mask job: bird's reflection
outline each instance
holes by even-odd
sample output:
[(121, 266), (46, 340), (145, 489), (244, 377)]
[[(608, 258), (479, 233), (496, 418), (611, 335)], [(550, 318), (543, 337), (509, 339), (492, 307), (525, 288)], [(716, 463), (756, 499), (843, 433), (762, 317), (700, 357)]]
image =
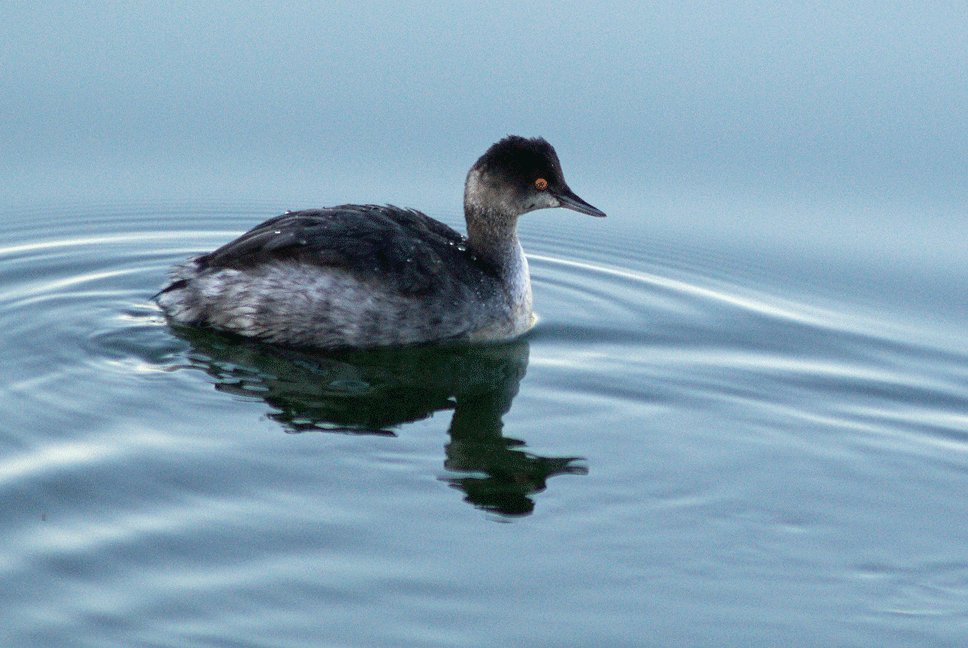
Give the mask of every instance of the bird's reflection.
[(180, 328), (175, 331), (192, 345), (191, 362), (214, 376), (218, 390), (263, 399), (271, 408), (269, 416), (290, 433), (314, 430), (359, 434), (395, 435), (394, 427), (425, 418), (440, 410), (453, 410), (444, 464), (449, 474), (442, 479), (466, 494), (465, 500), (478, 507), (508, 516), (530, 514), (535, 506), (531, 495), (545, 489), (548, 478), (560, 474), (586, 474), (581, 457), (543, 457), (524, 451), (525, 443), (503, 435), (503, 416), (509, 411), (527, 369), (529, 350), (527, 341), (475, 346), (431, 346), (370, 351), (306, 352), (258, 344), (205, 329)]

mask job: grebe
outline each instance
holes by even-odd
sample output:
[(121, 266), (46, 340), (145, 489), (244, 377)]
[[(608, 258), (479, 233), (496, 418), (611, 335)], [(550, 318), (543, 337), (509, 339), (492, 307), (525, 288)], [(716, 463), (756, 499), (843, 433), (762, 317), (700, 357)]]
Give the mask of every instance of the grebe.
[(493, 341), (517, 337), (534, 325), (529, 267), (516, 233), (520, 215), (537, 209), (562, 207), (602, 218), (606, 214), (579, 198), (566, 184), (556, 152), (544, 139), (509, 136), (491, 146), (469, 171), (465, 184), (464, 203), (467, 237), (418, 211), (390, 206), (344, 205), (325, 209), (290, 212), (268, 220), (211, 253), (196, 257), (172, 269), (169, 284), (153, 297), (172, 321), (189, 325), (203, 325), (273, 343), (312, 348), (369, 348), (450, 340)]

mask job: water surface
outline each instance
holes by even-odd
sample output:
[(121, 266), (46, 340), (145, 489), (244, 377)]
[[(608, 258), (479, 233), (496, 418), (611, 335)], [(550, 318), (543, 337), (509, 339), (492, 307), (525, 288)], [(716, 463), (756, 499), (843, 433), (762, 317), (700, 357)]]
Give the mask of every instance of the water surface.
[[(547, 211), (529, 215), (521, 230), (532, 268), (539, 325), (520, 341), (488, 346), (313, 354), (271, 348), (208, 332), (170, 328), (150, 300), (172, 262), (210, 248), (280, 210), (267, 203), (72, 205), (9, 213), (0, 250), (0, 306), (4, 367), (0, 472), (0, 598), (6, 644), (21, 646), (395, 646), (886, 645), (956, 645), (968, 622), (968, 504), (968, 348), (955, 292), (961, 258), (925, 255), (919, 245), (893, 246), (900, 265), (879, 254), (902, 234), (887, 232), (875, 246), (839, 246), (779, 229), (770, 248), (755, 245), (768, 235), (753, 214), (745, 237), (668, 236), (673, 226), (621, 211), (603, 221)], [(724, 203), (709, 202), (696, 215), (724, 223)], [(900, 285), (894, 295), (871, 288)]]

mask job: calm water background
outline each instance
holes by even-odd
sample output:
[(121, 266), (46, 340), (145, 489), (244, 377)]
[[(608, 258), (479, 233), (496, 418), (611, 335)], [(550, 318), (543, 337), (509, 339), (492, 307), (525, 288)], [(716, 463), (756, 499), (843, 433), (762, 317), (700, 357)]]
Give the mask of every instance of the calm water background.
[[(299, 3), (4, 4), (0, 12), (0, 390), (0, 646), (806, 646), (963, 645), (968, 635), (968, 305), (965, 295), (968, 28), (958, 3), (724, 3), (613, 4)], [(544, 136), (556, 146), (572, 188), (610, 215), (603, 221), (568, 212), (538, 211), (521, 221), (541, 321), (525, 339), (504, 345), (356, 354), (298, 354), (168, 326), (150, 300), (171, 264), (287, 209), (363, 201), (414, 206), (459, 228), (462, 176), (485, 147), (508, 132)]]

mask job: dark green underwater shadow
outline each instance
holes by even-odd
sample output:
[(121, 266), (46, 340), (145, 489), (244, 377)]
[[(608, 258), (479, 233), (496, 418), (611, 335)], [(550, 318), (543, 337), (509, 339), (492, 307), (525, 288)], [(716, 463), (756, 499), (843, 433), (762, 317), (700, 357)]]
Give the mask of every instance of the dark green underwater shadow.
[(326, 352), (298, 350), (262, 344), (205, 328), (173, 326), (172, 330), (191, 345), (189, 366), (209, 373), (219, 391), (263, 400), (270, 408), (268, 416), (289, 433), (322, 432), (395, 436), (395, 429), (445, 410), (453, 410), (445, 451), (444, 467), (451, 475), (441, 479), (466, 494), (465, 500), (477, 507), (505, 516), (529, 515), (534, 509), (533, 495), (544, 490), (550, 477), (562, 474), (588, 474), (582, 457), (543, 457), (525, 451), (525, 442), (504, 435), (503, 416), (510, 410), (528, 366), (529, 343), (525, 340), (483, 345), (435, 345), (367, 351), (347, 350)]

